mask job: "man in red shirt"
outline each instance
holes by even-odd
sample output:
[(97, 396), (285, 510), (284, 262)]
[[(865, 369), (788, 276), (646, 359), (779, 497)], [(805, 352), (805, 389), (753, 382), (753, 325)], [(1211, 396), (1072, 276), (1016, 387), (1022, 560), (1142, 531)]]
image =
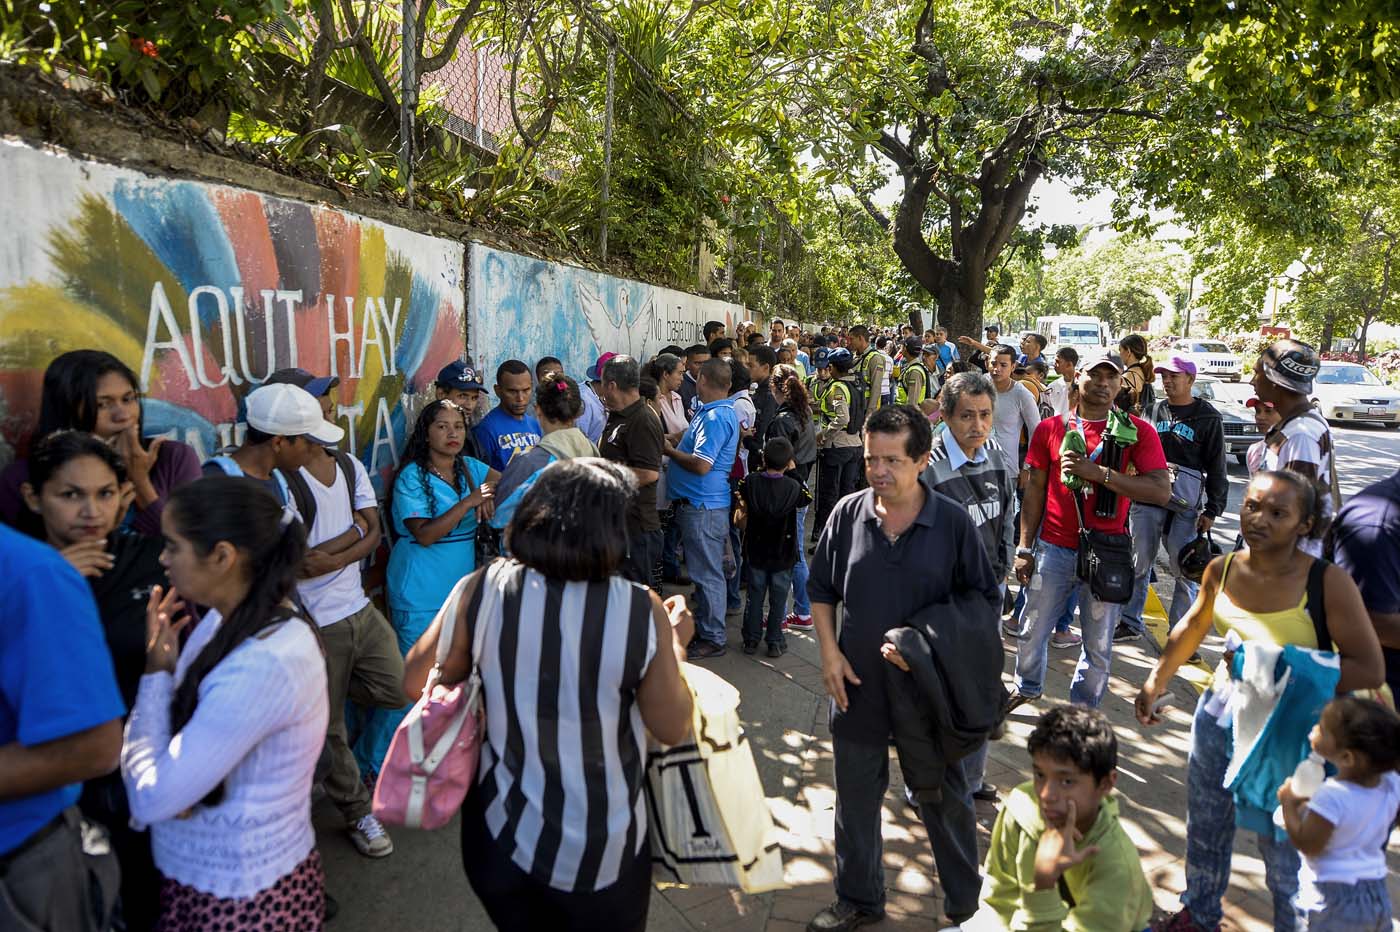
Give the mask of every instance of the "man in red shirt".
[[(1137, 432), (1137, 441), (1122, 448), (1105, 437), (1109, 413), (1120, 388), (1124, 365), (1117, 356), (1106, 350), (1085, 360), (1079, 375), (1079, 405), (1067, 414), (1042, 421), (1033, 434), (1025, 459), (1029, 475), (1021, 512), (1021, 541), (1036, 541), (1036, 548), (1019, 547), (1014, 572), (1029, 596), (1023, 622), (1026, 632), (1018, 646), (1015, 692), (1008, 701), (1007, 711), (1042, 695), (1049, 636), (1075, 590), (1079, 590), (1083, 640), (1080, 659), (1071, 686), (1070, 701), (1097, 708), (1107, 687), (1113, 633), (1123, 606), (1097, 600), (1076, 572), (1080, 525), (1072, 494), (1062, 482), (1061, 467), (1089, 483), (1081, 494), (1081, 510), (1089, 529), (1125, 535), (1131, 501), (1165, 506), (1171, 491), (1165, 456), (1155, 429), (1143, 419), (1129, 416)], [(1089, 455), (1060, 451), (1069, 424), (1083, 431)], [(1108, 515), (1097, 515), (1102, 497)]]

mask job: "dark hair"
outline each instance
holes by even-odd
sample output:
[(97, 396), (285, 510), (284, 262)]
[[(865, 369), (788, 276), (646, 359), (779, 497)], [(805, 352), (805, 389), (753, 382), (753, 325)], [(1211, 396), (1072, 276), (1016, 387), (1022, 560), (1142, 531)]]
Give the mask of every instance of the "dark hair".
[(734, 340), (727, 338), (717, 338), (709, 344), (709, 351), (712, 356), (718, 356), (723, 350), (728, 349), (732, 350), (734, 347)]
[(755, 344), (766, 345), (764, 336), (755, 329), (749, 332), (745, 339), (745, 347), (754, 347)]
[(1026, 367), (1028, 371), (1036, 373), (1042, 377), (1048, 375), (1049, 369), (1047, 365), (1042, 360), (1037, 360), (1029, 363)]
[(792, 444), (786, 437), (780, 435), (773, 437), (766, 442), (762, 449), (763, 461), (769, 469), (775, 468), (774, 464), (789, 464), (793, 463), (794, 450)]
[(910, 458), (915, 459), (931, 451), (932, 431), (928, 418), (915, 407), (908, 405), (889, 405), (880, 407), (866, 420), (865, 429), (867, 436), (872, 433), (881, 433), (895, 435), (907, 432), (905, 442), (906, 453)]
[(530, 375), (530, 370), (524, 362), (516, 359), (509, 359), (499, 364), (496, 374), (496, 381), (499, 385), (504, 376), (525, 374)]
[(671, 344), (661, 349), (655, 356), (668, 355), (674, 356), (679, 358), (685, 354), (685, 350), (681, 347), (675, 344)]
[(564, 372), (564, 367), (563, 362), (555, 356), (544, 356), (536, 362), (534, 371), (537, 379), (545, 372), (553, 371), (558, 372)]
[(279, 435), (268, 434), (258, 429), (248, 425), (245, 430), (243, 440), (241, 445), (247, 447), (258, 446), (267, 443)]
[(1058, 349), (1056, 355), (1057, 358), (1062, 358), (1076, 365), (1079, 363), (1079, 355), (1076, 349), (1071, 346), (1065, 346)]
[(684, 350), (684, 355), (689, 358), (701, 355), (711, 355), (709, 346), (705, 344), (694, 344)]
[(655, 400), (659, 393), (659, 385), (657, 380), (648, 375), (640, 377), (638, 387), (638, 391), (641, 398), (648, 401)]
[(664, 376), (676, 371), (683, 364), (679, 354), (663, 352), (652, 359), (645, 368), (647, 375), (659, 384)]
[(1048, 345), (1048, 341), (1045, 336), (1037, 332), (1027, 333), (1026, 336), (1037, 344), (1039, 351), (1043, 353)]
[(868, 328), (864, 324), (859, 324), (849, 328), (847, 331), (847, 336), (858, 336), (868, 338), (869, 334)]
[(28, 483), (38, 494), (57, 471), (71, 461), (86, 456), (95, 457), (113, 470), (119, 484), (126, 480), (126, 470), (124, 461), (110, 445), (90, 433), (76, 430), (58, 430), (44, 437), (34, 446), (28, 461)]
[(710, 341), (712, 333), (725, 331), (725, 326), (722, 322), (712, 320), (707, 322), (703, 325), (702, 334), (707, 343)]
[[(83, 349), (63, 353), (50, 362), (44, 372), (37, 429), (34, 435), (35, 441), (57, 430), (72, 429), (90, 432), (95, 428), (97, 416), (97, 385), (101, 378), (110, 373), (119, 373), (129, 382), (134, 392), (140, 393), (140, 383), (135, 373), (124, 363), (112, 354), (98, 350)], [(143, 421), (138, 421), (138, 431), (144, 427)]]
[(1073, 766), (1092, 775), (1096, 782), (1105, 779), (1116, 770), (1118, 750), (1116, 737), (1108, 718), (1099, 710), (1077, 705), (1058, 705), (1042, 714), (1027, 741), (1027, 751), (1032, 756), (1044, 754)]
[(949, 418), (956, 412), (958, 404), (963, 397), (974, 395), (984, 395), (990, 398), (995, 409), (997, 398), (997, 391), (991, 379), (982, 372), (959, 372), (949, 377), (940, 391), (940, 405), (945, 418)]
[[(465, 427), (470, 427), (467, 411), (450, 399), (438, 399), (425, 406), (419, 415), (410, 434), (405, 443), (399, 468), (391, 485), (385, 512), (392, 516), (393, 486), (397, 484), (397, 479), (410, 464), (417, 465), (420, 471), (420, 480), (431, 512), (436, 516), (436, 500), (430, 479), (430, 460), (431, 452), (428, 440), (428, 432), (438, 413), (444, 409), (457, 411), (461, 416)], [(452, 482), (454, 488), (459, 494), (471, 483), (463, 456), (456, 456), (454, 460)]]
[(877, 349), (883, 350), (889, 343), (889, 338), (882, 335), (876, 339), (875, 343)]
[(802, 379), (795, 366), (780, 363), (775, 369), (773, 378), (780, 380), (785, 398), (785, 405), (800, 419), (804, 420), (810, 418), (812, 414), (810, 399)]
[(748, 367), (738, 359), (730, 359), (731, 378), (728, 391), (731, 396), (748, 389), (752, 380)]
[(641, 373), (641, 369), (637, 360), (631, 356), (617, 355), (608, 360), (600, 373), (602, 383), (615, 383), (620, 390), (627, 391), (638, 388)]
[[(178, 734), (194, 716), (203, 678), (244, 642), (289, 617), (300, 617), (320, 640), (315, 624), (303, 610), (284, 607), (283, 603), (295, 597), (297, 575), (306, 553), (306, 532), (300, 520), (284, 520), (289, 514), (261, 482), (246, 477), (210, 476), (177, 487), (169, 497), (165, 511), (179, 531), (201, 556), (207, 556), (219, 542), (228, 542), (245, 556), (249, 590), (190, 664), (172, 697), (170, 735)], [(206, 805), (217, 805), (224, 795), (222, 782), (201, 801)]]
[(541, 376), (535, 392), (535, 403), (537, 411), (547, 419), (555, 423), (574, 422), (582, 415), (583, 407), (579, 386), (575, 380), (559, 371), (546, 371)]
[(1353, 696), (1341, 696), (1332, 699), (1323, 710), (1323, 716), (1333, 712), (1333, 721), (1339, 726), (1335, 737), (1342, 749), (1364, 754), (1371, 765), (1372, 775), (1400, 769), (1400, 716), (1380, 702), (1373, 699)]
[(1312, 519), (1312, 525), (1304, 539), (1322, 539), (1329, 522), (1325, 510), (1325, 500), (1328, 490), (1318, 482), (1293, 471), (1285, 470), (1266, 471), (1255, 474), (1250, 480), (1250, 484), (1263, 479), (1282, 481), (1292, 486), (1299, 498), (1302, 512), (1305, 519)]
[(1125, 350), (1132, 352), (1140, 361), (1151, 361), (1147, 341), (1141, 334), (1131, 333), (1121, 338), (1118, 344), (1120, 351)]
[(989, 357), (994, 359), (1003, 355), (1009, 355), (1014, 362), (1019, 354), (1016, 349), (1008, 344), (1000, 343), (992, 346)]
[(751, 360), (771, 368), (778, 363), (777, 353), (769, 346), (765, 344), (757, 347), (749, 351)]
[(629, 469), (594, 456), (556, 461), (541, 471), (536, 482), (523, 496), (506, 529), (506, 541), (514, 558), (549, 578), (571, 581), (604, 581), (616, 573), (626, 557), (628, 541), (626, 515), (636, 494), (636, 480)]
[(704, 379), (717, 389), (724, 389), (727, 393), (733, 378), (733, 371), (728, 361), (715, 357), (713, 357), (702, 365), (699, 377)]

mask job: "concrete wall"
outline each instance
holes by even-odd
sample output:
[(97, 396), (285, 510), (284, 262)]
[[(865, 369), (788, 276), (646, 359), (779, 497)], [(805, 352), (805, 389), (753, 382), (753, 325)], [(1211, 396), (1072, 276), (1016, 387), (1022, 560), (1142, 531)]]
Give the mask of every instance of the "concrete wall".
[(428, 386), (440, 367), (463, 353), (464, 340), (463, 246), (457, 242), (406, 231), (343, 211), (205, 182), (170, 179), (4, 141), (0, 148), (0, 434), (13, 452), (34, 428), (43, 370), (56, 355), (77, 348), (105, 348), (136, 371), (147, 394), (146, 430), (192, 443), (202, 456), (235, 439), (241, 399), (273, 370), (291, 365), (340, 376), (338, 420), (348, 431), (347, 447), (377, 474), (394, 467), (413, 393)]
[(710, 319), (723, 321), (731, 334), (744, 315), (744, 306), (707, 298), (471, 243), (469, 258), (469, 343), (490, 388), (497, 364), (514, 357), (531, 365), (546, 354), (561, 358), (569, 375), (579, 378), (603, 352), (623, 353), (645, 360), (670, 343), (684, 347), (701, 341), (703, 324)]

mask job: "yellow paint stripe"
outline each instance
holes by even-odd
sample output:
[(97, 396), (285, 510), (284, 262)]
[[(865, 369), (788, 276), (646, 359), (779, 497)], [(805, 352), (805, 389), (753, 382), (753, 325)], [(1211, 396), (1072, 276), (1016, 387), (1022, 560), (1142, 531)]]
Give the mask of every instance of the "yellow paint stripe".
[(0, 357), (7, 368), (45, 368), (57, 355), (76, 349), (99, 347), (113, 354), (134, 369), (139, 369), (142, 356), (142, 345), (139, 338), (131, 333), (126, 323), (113, 320), (89, 305), (72, 300), (62, 289), (45, 284), (32, 283), (0, 290)]
[[(1149, 634), (1154, 640), (1160, 651), (1164, 649), (1170, 630), (1167, 613), (1154, 588), (1150, 584), (1143, 613), (1144, 624)], [(1198, 693), (1202, 693), (1208, 687), (1214, 671), (1203, 662), (1183, 664), (1177, 674), (1191, 683)]]

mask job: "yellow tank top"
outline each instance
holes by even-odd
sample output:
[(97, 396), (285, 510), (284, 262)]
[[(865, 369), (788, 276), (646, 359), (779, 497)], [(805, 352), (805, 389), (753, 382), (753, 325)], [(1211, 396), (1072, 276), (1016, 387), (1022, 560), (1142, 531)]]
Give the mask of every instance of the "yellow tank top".
[(1220, 585), (1213, 605), (1215, 630), (1222, 636), (1234, 629), (1244, 641), (1261, 641), (1282, 645), (1292, 645), (1314, 649), (1318, 647), (1314, 625), (1308, 612), (1306, 591), (1297, 606), (1285, 610), (1269, 612), (1250, 612), (1238, 607), (1225, 592), (1225, 584), (1234, 554), (1226, 554)]

